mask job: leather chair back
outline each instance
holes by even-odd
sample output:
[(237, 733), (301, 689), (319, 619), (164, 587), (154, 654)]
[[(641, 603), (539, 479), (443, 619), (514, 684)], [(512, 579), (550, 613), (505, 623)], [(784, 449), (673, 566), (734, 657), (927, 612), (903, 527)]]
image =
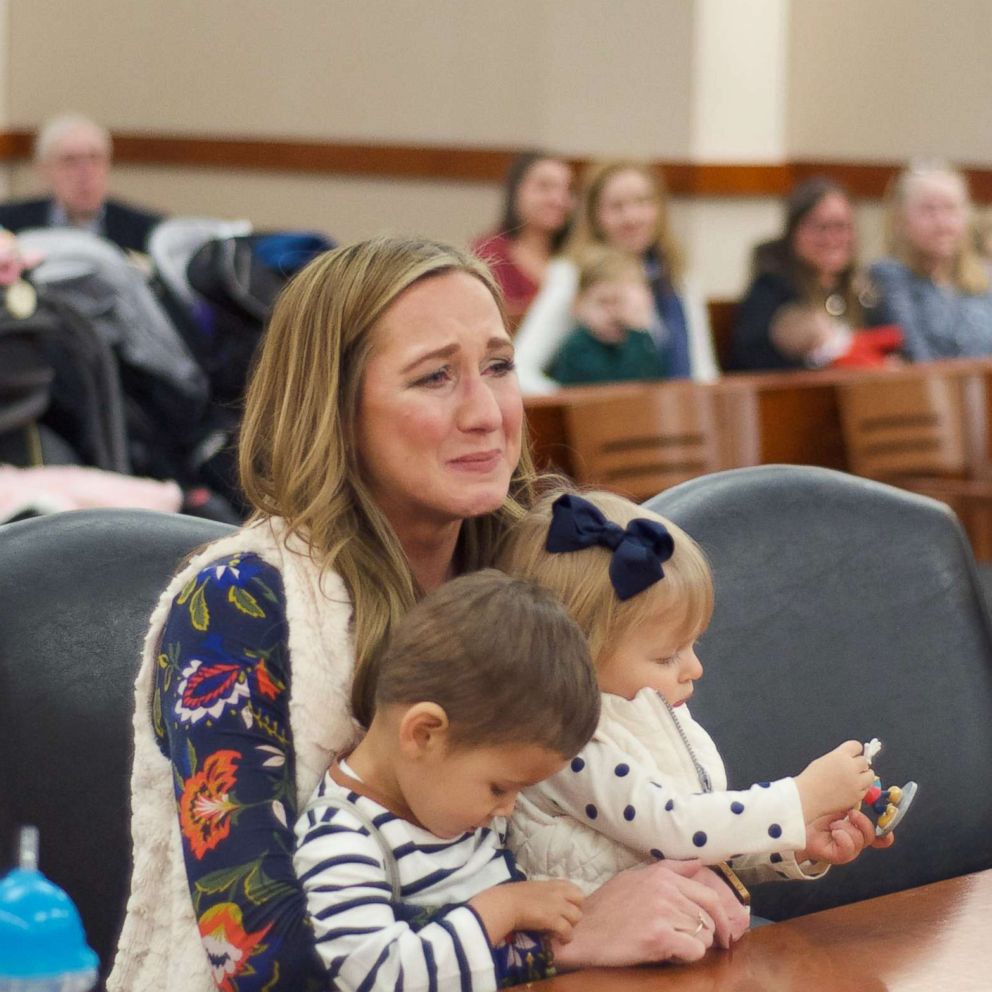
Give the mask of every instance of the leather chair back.
[(12, 864), (15, 828), (26, 822), (40, 827), (42, 871), (70, 894), (78, 907), (90, 942), (107, 972), (123, 917), (130, 872), (129, 785), (132, 744), (133, 683), (151, 610), (178, 565), (191, 551), (231, 530), (225, 525), (192, 517), (133, 510), (91, 510), (50, 515), (0, 527), (0, 873)]
[(943, 504), (889, 486), (826, 469), (791, 466), (766, 466), (728, 471), (690, 481), (654, 498), (646, 505), (676, 522), (697, 539), (711, 559), (716, 587), (716, 614), (698, 649), (706, 672), (694, 695), (692, 712), (713, 736), (725, 759), (732, 788), (800, 772), (810, 760), (846, 739), (881, 738), (885, 748), (874, 764), (884, 786), (916, 779), (920, 790), (889, 851), (867, 851), (853, 864), (832, 869), (821, 882), (760, 886), (754, 901), (757, 914), (780, 919), (992, 867), (992, 629), (973, 560), (958, 522)]

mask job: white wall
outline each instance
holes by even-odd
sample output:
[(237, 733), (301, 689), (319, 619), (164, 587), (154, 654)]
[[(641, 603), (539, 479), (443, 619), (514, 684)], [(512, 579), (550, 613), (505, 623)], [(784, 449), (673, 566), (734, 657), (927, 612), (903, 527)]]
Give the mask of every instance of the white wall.
[(943, 156), (964, 164), (989, 165), (992, 160), (992, 4), (985, 0), (872, 0), (794, 0), (791, 4), (788, 139), (792, 157), (867, 160), (902, 160), (914, 156)]
[[(81, 109), (119, 131), (508, 148), (542, 146), (579, 156), (630, 154), (676, 161), (777, 163), (792, 158), (890, 160), (938, 152), (978, 166), (992, 162), (992, 2), (985, 0), (671, 0), (417, 0), (297, 0), (277, 5), (268, 0), (0, 0), (0, 127), (31, 127), (57, 111)], [(498, 210), (499, 185), (122, 165), (114, 171), (118, 194), (170, 212), (251, 218), (258, 226), (314, 226), (347, 241), (385, 230), (416, 231), (463, 242), (492, 224)], [(677, 198), (672, 215), (707, 294), (732, 297), (743, 286), (750, 244), (775, 232), (781, 209), (776, 199)], [(0, 192), (27, 193), (37, 188), (28, 166), (0, 170)], [(861, 209), (865, 246), (871, 254), (881, 242), (877, 204)]]

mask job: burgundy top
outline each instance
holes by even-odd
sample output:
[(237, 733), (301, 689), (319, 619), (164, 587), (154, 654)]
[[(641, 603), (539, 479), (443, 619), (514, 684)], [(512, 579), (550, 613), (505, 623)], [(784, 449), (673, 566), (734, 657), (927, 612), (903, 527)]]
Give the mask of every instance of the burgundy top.
[(511, 327), (514, 331), (539, 290), (540, 286), (513, 261), (511, 249), (512, 241), (506, 234), (494, 233), (478, 238), (472, 245), (472, 251), (489, 264), (505, 298), (507, 314)]

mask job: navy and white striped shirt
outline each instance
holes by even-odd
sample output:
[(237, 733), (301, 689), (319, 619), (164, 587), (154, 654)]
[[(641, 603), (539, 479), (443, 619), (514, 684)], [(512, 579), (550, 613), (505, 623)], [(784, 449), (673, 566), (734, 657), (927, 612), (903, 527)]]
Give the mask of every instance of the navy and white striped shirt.
[[(501, 821), (453, 839), (443, 839), (402, 818), (360, 791), (362, 785), (335, 767), (324, 776), (315, 796), (335, 795), (346, 800), (345, 808), (316, 806), (303, 814), (296, 825), (297, 848), (293, 863), (305, 891), (319, 953), (337, 989), (363, 991), (377, 989), (478, 992), (551, 976), (553, 970), (539, 934), (519, 933), (493, 950), (482, 922), (466, 901), (493, 885), (525, 879), (504, 847), (505, 827)], [(394, 858), (401, 893), (399, 902), (392, 899), (383, 844)], [(362, 822), (369, 819), (378, 831), (381, 843)], [(355, 806), (362, 816), (348, 809)]]

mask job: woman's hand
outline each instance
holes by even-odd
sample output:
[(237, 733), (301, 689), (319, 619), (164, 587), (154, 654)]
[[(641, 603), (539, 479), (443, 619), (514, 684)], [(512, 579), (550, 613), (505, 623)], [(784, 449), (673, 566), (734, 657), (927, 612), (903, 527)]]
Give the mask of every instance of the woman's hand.
[(746, 932), (750, 925), (750, 909), (741, 903), (727, 882), (719, 874), (707, 867), (702, 867), (693, 877), (695, 881), (708, 887), (717, 895), (723, 915), (719, 920), (715, 935), (717, 946), (727, 949)]
[(861, 810), (853, 809), (843, 819), (832, 815), (824, 816), (807, 825), (807, 845), (804, 851), (796, 852), (796, 858), (800, 861), (807, 860), (822, 861), (835, 865), (845, 864), (855, 860), (866, 847), (886, 848), (894, 844), (894, 834), (876, 838), (874, 824)]
[(747, 928), (741, 919), (741, 907), (727, 885), (697, 861), (678, 862), (664, 861), (620, 873), (586, 898), (582, 916), (569, 943), (553, 942), (556, 964), (563, 969), (597, 966), (616, 967), (675, 959), (686, 963), (700, 959), (714, 942), (726, 948)]

